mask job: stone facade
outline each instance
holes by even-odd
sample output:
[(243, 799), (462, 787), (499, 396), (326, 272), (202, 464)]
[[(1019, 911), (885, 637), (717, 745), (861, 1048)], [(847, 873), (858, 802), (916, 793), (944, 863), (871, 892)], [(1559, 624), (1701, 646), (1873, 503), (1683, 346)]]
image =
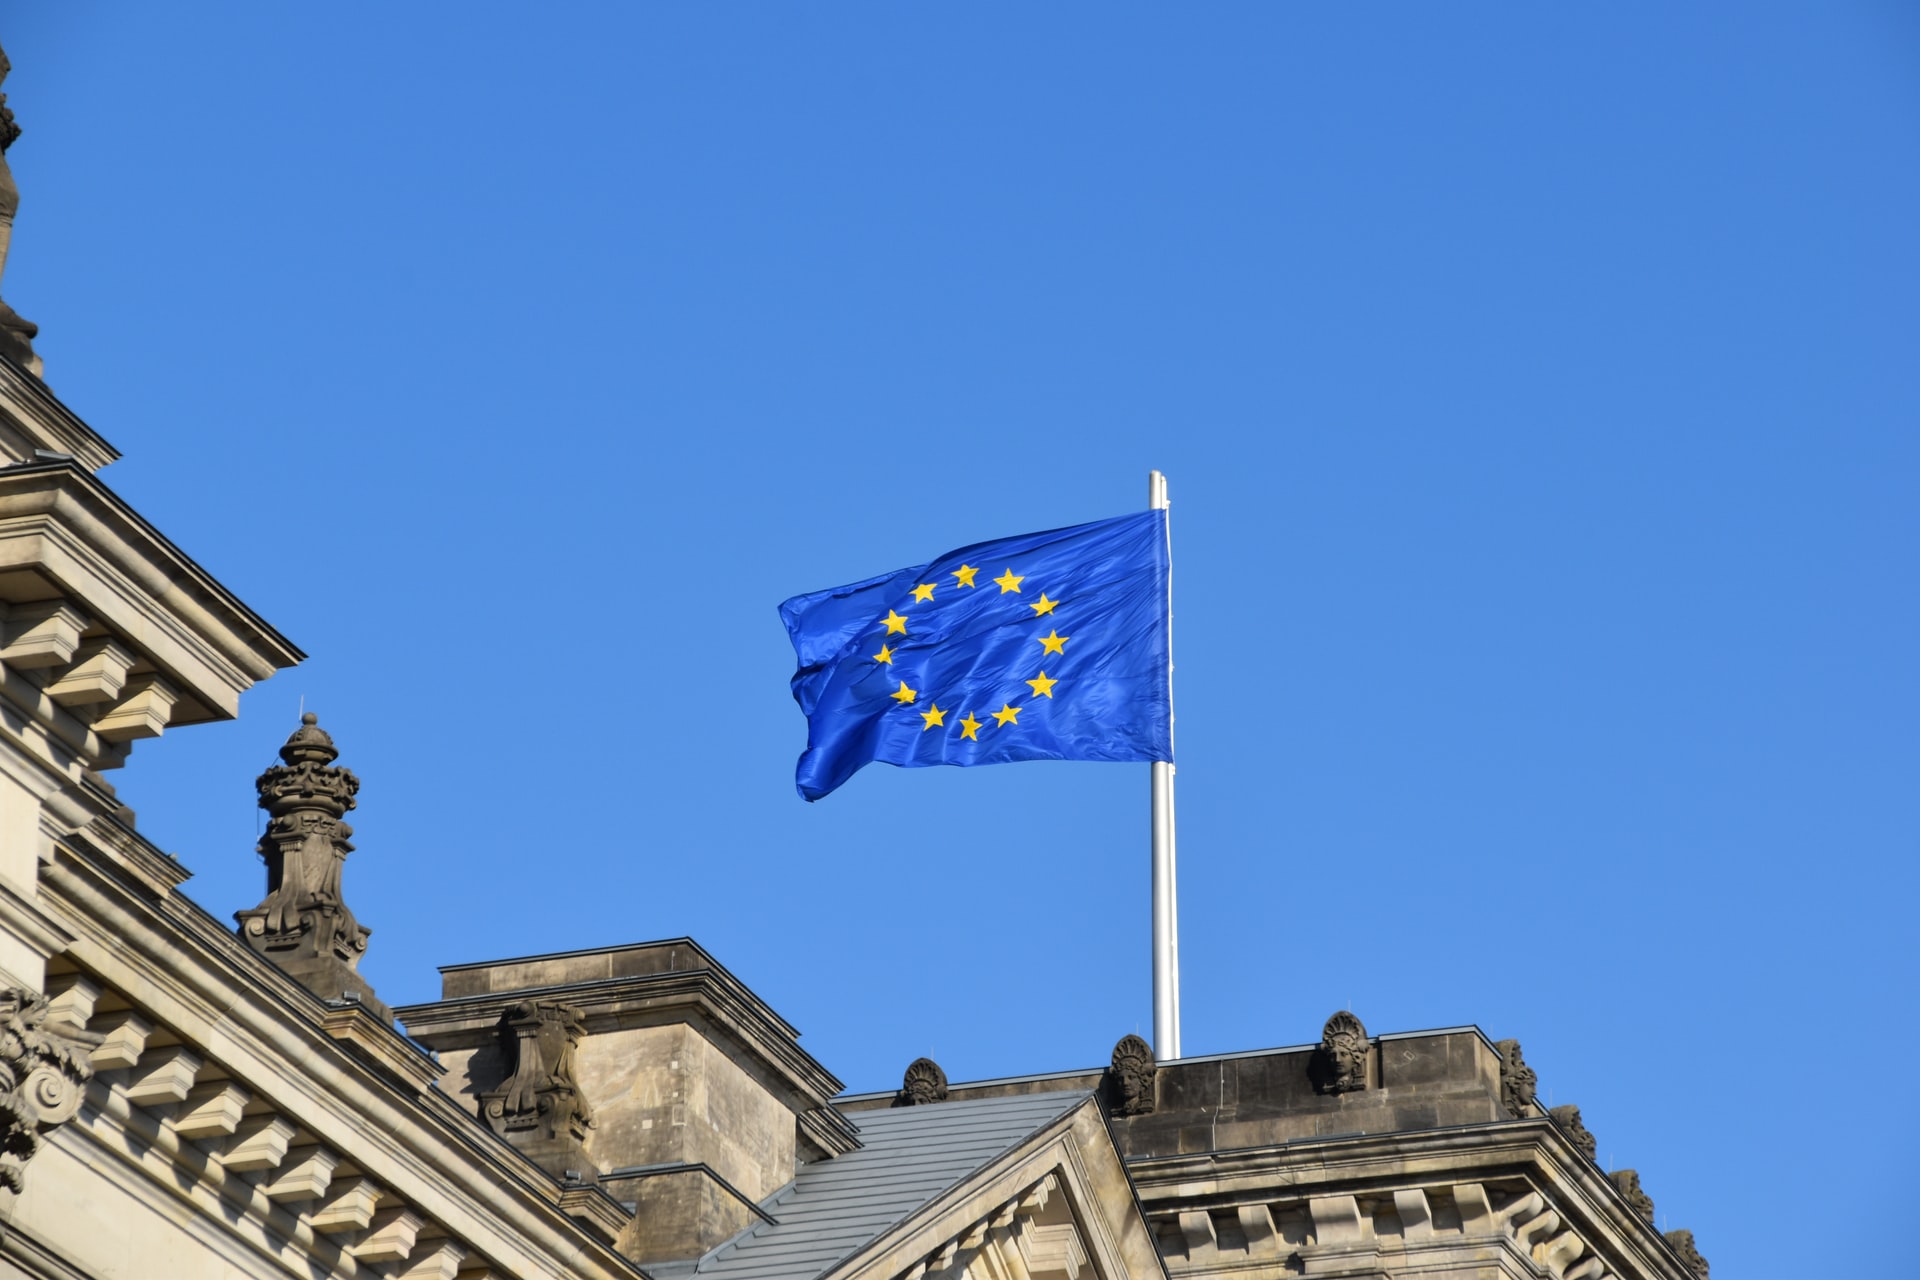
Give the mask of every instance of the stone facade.
[[(33, 327), (0, 303), (0, 1276), (125, 1280), (155, 1277), (424, 1280), (727, 1276), (750, 1246), (796, 1280), (1138, 1280), (1299, 1276), (1689, 1280), (1708, 1271), (1690, 1232), (1656, 1233), (1652, 1203), (1633, 1170), (1603, 1175), (1576, 1107), (1542, 1111), (1517, 1041), (1491, 1042), (1474, 1027), (1379, 1037), (1344, 1010), (1302, 1047), (1161, 1063), (1138, 1036), (1123, 1037), (1104, 1066), (1012, 1080), (954, 1084), (933, 1061), (913, 1061), (897, 1090), (850, 1097), (785, 1021), (694, 942), (682, 939), (447, 967), (440, 1000), (390, 1012), (357, 970), (371, 932), (348, 906), (344, 874), (358, 783), (314, 715), (297, 725), (255, 787), (266, 816), (264, 897), (225, 926), (180, 894), (187, 870), (143, 837), (107, 779), (139, 740), (237, 714), (240, 693), (304, 655), (128, 507), (97, 475), (119, 455), (40, 382)], [(0, 160), (0, 267), (18, 196)], [(0, 98), (0, 153), (19, 132)], [(387, 903), (382, 918), (403, 928), (404, 904)]]

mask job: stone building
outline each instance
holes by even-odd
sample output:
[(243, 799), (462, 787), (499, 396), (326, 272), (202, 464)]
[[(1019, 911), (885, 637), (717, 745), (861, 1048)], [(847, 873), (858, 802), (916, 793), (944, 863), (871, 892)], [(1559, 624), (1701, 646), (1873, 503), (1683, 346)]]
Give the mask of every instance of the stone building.
[[(216, 920), (179, 891), (187, 870), (138, 833), (108, 779), (138, 740), (236, 715), (240, 692), (304, 656), (98, 478), (118, 454), (40, 382), (34, 327), (0, 303), (0, 1275), (112, 1280), (156, 1277), (627, 1278), (742, 1280), (1125, 1280), (1294, 1276), (1685, 1280), (1708, 1273), (1686, 1232), (1656, 1233), (1652, 1204), (1631, 1171), (1602, 1173), (1576, 1107), (1542, 1110), (1518, 1044), (1467, 1027), (1374, 1036), (1350, 1012), (1335, 1013), (1316, 1044), (1167, 1062), (1129, 1035), (1103, 1066), (957, 1085), (926, 1059), (908, 1065), (898, 1092), (849, 1096), (779, 1015), (690, 939), (447, 967), (440, 1001), (390, 1011), (357, 971), (369, 934), (349, 909), (343, 877), (358, 781), (317, 719), (307, 715), (257, 782), (268, 876), (261, 902)], [(0, 160), (0, 270), (17, 198)], [(0, 149), (18, 132), (0, 112)]]

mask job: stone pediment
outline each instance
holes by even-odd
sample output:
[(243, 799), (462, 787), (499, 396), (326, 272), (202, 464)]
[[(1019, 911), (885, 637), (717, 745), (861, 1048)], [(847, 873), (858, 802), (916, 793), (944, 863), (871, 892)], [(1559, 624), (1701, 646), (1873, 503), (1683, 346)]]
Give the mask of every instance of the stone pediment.
[[(801, 1280), (1116, 1280), (1157, 1276), (1162, 1272), (1148, 1229), (1094, 1097), (1088, 1092), (985, 1101), (935, 1103), (858, 1115), (866, 1148), (811, 1168), (766, 1206), (777, 1222), (757, 1224), (700, 1261), (694, 1275), (722, 1280), (774, 1270)], [(923, 1152), (966, 1144), (983, 1111), (993, 1108), (1054, 1116), (923, 1200), (882, 1230), (855, 1239), (831, 1238), (835, 1219), (858, 1221), (864, 1207), (886, 1213), (889, 1207), (853, 1205), (863, 1195), (879, 1197), (927, 1175)]]

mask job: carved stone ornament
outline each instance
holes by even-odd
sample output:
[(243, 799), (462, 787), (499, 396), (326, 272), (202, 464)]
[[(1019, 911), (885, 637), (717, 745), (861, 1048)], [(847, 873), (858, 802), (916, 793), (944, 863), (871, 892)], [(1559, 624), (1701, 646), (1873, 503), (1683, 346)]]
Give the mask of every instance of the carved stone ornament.
[[(0, 275), (4, 274), (12, 227), (19, 204), (18, 190), (4, 155), (21, 131), (6, 103), (6, 96), (0, 93)], [(32, 349), (32, 341), (38, 334), (38, 326), (22, 318), (5, 301), (0, 301), (0, 352), (36, 376), (41, 374), (41, 362)], [(0, 49), (0, 84), (4, 81), (11, 68), (4, 51)]]
[(1368, 1061), (1370, 1042), (1364, 1026), (1354, 1014), (1344, 1010), (1335, 1013), (1325, 1024), (1321, 1040), (1309, 1067), (1315, 1088), (1323, 1095), (1365, 1090), (1368, 1086)]
[(1109, 1083), (1113, 1114), (1127, 1116), (1150, 1114), (1155, 1108), (1155, 1082), (1157, 1066), (1151, 1047), (1139, 1035), (1129, 1034), (1121, 1039), (1113, 1050), (1109, 1072)]
[(1574, 1146), (1590, 1161), (1596, 1160), (1597, 1142), (1594, 1136), (1582, 1123), (1578, 1106), (1569, 1104), (1552, 1108), (1549, 1114), (1552, 1120), (1565, 1134)]
[(893, 1105), (898, 1106), (920, 1105), (945, 1101), (948, 1097), (948, 1082), (944, 1071), (931, 1059), (922, 1057), (911, 1063), (904, 1074), (902, 1087)]
[(1655, 1223), (1655, 1204), (1642, 1187), (1636, 1169), (1620, 1169), (1607, 1175), (1631, 1210), (1649, 1224)]
[(349, 997), (371, 1002), (371, 990), (355, 972), (371, 931), (359, 923), (342, 898), (343, 861), (352, 850), (352, 827), (341, 819), (355, 806), (360, 782), (351, 770), (332, 765), (339, 752), (312, 712), (304, 714), (301, 725), (280, 749), (283, 764), (269, 767), (256, 781), (259, 807), (272, 815), (257, 848), (267, 867), (267, 896), (258, 907), (235, 914), (246, 945), (278, 964), (323, 998)]
[(1678, 1254), (1684, 1264), (1690, 1268), (1697, 1280), (1710, 1280), (1708, 1261), (1700, 1254), (1695, 1243), (1693, 1233), (1689, 1230), (1683, 1229), (1665, 1232), (1665, 1238)]
[(1501, 1057), (1500, 1079), (1503, 1104), (1515, 1118), (1526, 1117), (1529, 1109), (1537, 1104), (1537, 1075), (1524, 1061), (1520, 1043), (1516, 1038), (1497, 1041), (1495, 1046)]
[(23, 1188), (24, 1166), (41, 1147), (42, 1133), (70, 1119), (79, 1110), (92, 1070), (88, 1054), (103, 1038), (64, 1023), (48, 1023), (48, 1000), (26, 989), (0, 989), (0, 1186), (18, 1194)]
[(514, 1064), (514, 1071), (499, 1088), (479, 1095), (481, 1119), (503, 1137), (525, 1136), (536, 1141), (559, 1142), (583, 1140), (593, 1121), (590, 1107), (574, 1076), (574, 1054), (586, 1027), (579, 1007), (555, 1000), (524, 1000), (506, 1009), (499, 1025), (505, 1057)]

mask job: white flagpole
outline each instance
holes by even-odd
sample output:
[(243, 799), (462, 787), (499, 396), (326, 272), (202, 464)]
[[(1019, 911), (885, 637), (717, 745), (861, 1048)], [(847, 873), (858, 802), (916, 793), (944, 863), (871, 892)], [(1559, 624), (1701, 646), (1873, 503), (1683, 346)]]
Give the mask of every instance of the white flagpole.
[[(1169, 762), (1151, 763), (1152, 950), (1153, 954), (1154, 1049), (1157, 1060), (1168, 1061), (1181, 1057), (1180, 1040), (1178, 940), (1173, 791), (1173, 765)], [(1149, 476), (1150, 509), (1167, 510), (1169, 506), (1166, 476), (1155, 469)], [(1166, 619), (1169, 630), (1169, 709), (1171, 737), (1171, 572), (1170, 568)]]

